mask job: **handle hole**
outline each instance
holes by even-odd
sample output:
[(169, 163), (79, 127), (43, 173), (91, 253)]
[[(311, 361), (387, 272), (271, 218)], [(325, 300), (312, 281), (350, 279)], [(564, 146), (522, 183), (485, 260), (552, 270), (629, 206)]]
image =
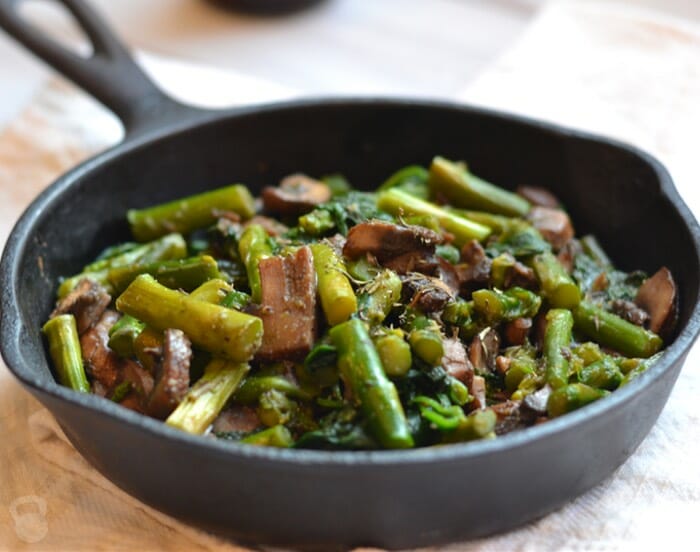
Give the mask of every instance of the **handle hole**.
[(91, 41), (77, 23), (72, 15), (61, 3), (50, 0), (24, 0), (19, 3), (18, 11), (25, 22), (31, 25), (65, 49), (83, 58), (88, 59), (93, 55), (94, 49)]

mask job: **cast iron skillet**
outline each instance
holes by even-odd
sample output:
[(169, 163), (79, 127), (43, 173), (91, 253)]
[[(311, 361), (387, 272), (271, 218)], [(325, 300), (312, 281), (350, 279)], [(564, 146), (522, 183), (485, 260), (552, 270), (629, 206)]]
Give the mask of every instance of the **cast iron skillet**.
[[(1, 340), (3, 357), (13, 373), (54, 415), (75, 447), (105, 476), (136, 498), (187, 522), (244, 541), (321, 547), (369, 544), (390, 547), (421, 546), (492, 534), (541, 517), (607, 478), (636, 449), (660, 413), (700, 327), (698, 303), (700, 228), (678, 195), (666, 170), (654, 158), (629, 146), (547, 124), (467, 106), (436, 102), (395, 100), (302, 101), (209, 113), (180, 105), (163, 95), (134, 64), (124, 48), (80, 0), (63, 0), (91, 40), (95, 51), (90, 59), (77, 58), (24, 23), (16, 13), (17, 0), (0, 0), (0, 26), (117, 113), (126, 128), (126, 140), (62, 176), (33, 202), (19, 220), (6, 245), (1, 266), (2, 309)], [(426, 163), (436, 154), (468, 159), (474, 171), (502, 185), (537, 184), (549, 187), (569, 208), (579, 232), (594, 232), (621, 267), (653, 270), (665, 264), (673, 271), (681, 291), (680, 327), (662, 360), (636, 381), (607, 398), (562, 418), (491, 441), (403, 452), (392, 451), (337, 453), (248, 447), (187, 435), (96, 396), (77, 394), (54, 383), (39, 329), (51, 310), (58, 276), (75, 273), (105, 246), (128, 238), (125, 210), (240, 180), (256, 190), (288, 173), (300, 170), (315, 175), (341, 170), (353, 183), (370, 188), (403, 164)]]

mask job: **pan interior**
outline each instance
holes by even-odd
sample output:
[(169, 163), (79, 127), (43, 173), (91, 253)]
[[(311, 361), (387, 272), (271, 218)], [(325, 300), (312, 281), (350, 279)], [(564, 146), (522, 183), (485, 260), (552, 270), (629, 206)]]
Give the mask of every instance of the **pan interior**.
[(521, 184), (545, 186), (554, 192), (570, 212), (578, 234), (594, 233), (621, 269), (639, 268), (652, 272), (662, 265), (669, 266), (681, 289), (680, 328), (688, 321), (698, 294), (698, 260), (691, 232), (676, 206), (681, 200), (668, 196), (662, 184), (668, 175), (645, 156), (622, 146), (476, 110), (435, 105), (383, 102), (335, 102), (323, 104), (272, 107), (226, 116), (134, 145), (125, 145), (65, 177), (57, 184), (61, 192), (40, 200), (41, 208), (32, 210), (35, 220), (18, 256), (18, 275), (15, 289), (23, 331), (24, 368), (43, 381), (51, 378), (39, 329), (51, 310), (59, 277), (76, 273), (105, 246), (130, 239), (125, 218), (126, 209), (141, 207), (235, 182), (247, 184), (253, 193), (294, 171), (316, 176), (341, 172), (359, 189), (373, 189), (398, 168), (410, 164), (428, 165), (435, 154), (467, 161), (473, 173), (511, 190)]

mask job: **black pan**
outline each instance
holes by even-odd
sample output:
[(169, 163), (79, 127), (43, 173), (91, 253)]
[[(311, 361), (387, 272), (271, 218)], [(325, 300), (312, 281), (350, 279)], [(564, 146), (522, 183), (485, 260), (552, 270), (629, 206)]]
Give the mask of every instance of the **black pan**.
[[(187, 522), (239, 540), (301, 546), (366, 545), (413, 547), (486, 535), (512, 528), (544, 515), (603, 481), (632, 454), (657, 419), (700, 327), (698, 302), (700, 228), (678, 195), (665, 168), (648, 154), (617, 142), (526, 119), (462, 105), (437, 102), (374, 99), (302, 101), (209, 113), (180, 105), (163, 95), (134, 64), (123, 47), (80, 0), (63, 0), (94, 44), (95, 54), (87, 60), (74, 56), (19, 20), (16, 0), (0, 0), (0, 26), (115, 112), (125, 124), (125, 141), (62, 176), (32, 203), (19, 220), (6, 245), (1, 266), (2, 313), (0, 333), (3, 357), (13, 374), (51, 411), (73, 444), (102, 474), (139, 500)], [(239, 180), (256, 190), (296, 170), (318, 175), (340, 170), (359, 186), (371, 188), (399, 166), (428, 162), (434, 154), (468, 159), (475, 172), (506, 187), (526, 183), (548, 186), (569, 208), (579, 232), (594, 232), (621, 267), (653, 270), (666, 264), (676, 277), (681, 292), (680, 325), (662, 360), (638, 379), (606, 399), (548, 423), (490, 441), (403, 452), (318, 452), (249, 447), (187, 435), (96, 396), (75, 393), (54, 382), (39, 329), (51, 310), (58, 276), (74, 273), (105, 246), (128, 238), (124, 211)]]

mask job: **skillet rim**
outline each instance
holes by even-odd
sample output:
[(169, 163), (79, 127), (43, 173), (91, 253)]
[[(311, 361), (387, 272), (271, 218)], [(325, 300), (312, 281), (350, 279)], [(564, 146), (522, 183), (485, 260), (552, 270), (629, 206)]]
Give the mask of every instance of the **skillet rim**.
[(660, 191), (671, 203), (691, 236), (696, 258), (700, 264), (700, 226), (675, 187), (667, 169), (652, 155), (636, 147), (618, 140), (517, 114), (467, 104), (428, 98), (352, 97), (306, 98), (241, 107), (220, 111), (202, 111), (200, 115), (143, 132), (93, 156), (60, 176), (37, 196), (23, 212), (8, 236), (0, 263), (0, 352), (9, 370), (30, 392), (44, 394), (87, 410), (96, 415), (126, 424), (153, 437), (177, 442), (184, 445), (201, 447), (201, 451), (217, 455), (232, 455), (271, 463), (282, 462), (288, 466), (324, 465), (332, 468), (346, 465), (389, 466), (468, 460), (473, 457), (497, 454), (504, 450), (528, 447), (561, 433), (595, 421), (611, 411), (624, 407), (639, 391), (665, 376), (678, 363), (683, 363), (700, 330), (700, 298), (696, 302), (685, 325), (659, 361), (628, 385), (602, 400), (546, 423), (500, 436), (496, 439), (406, 450), (330, 451), (249, 446), (234, 442), (225, 442), (179, 431), (160, 421), (138, 414), (93, 394), (81, 394), (52, 381), (45, 382), (33, 375), (21, 352), (22, 321), (20, 317), (16, 286), (20, 279), (18, 262), (33, 236), (34, 226), (46, 208), (60, 201), (60, 196), (78, 180), (97, 168), (139, 149), (207, 125), (252, 114), (313, 108), (407, 108), (414, 107), (426, 109), (467, 113), (531, 127), (567, 139), (576, 139), (613, 147), (634, 155), (652, 169), (660, 185)]

